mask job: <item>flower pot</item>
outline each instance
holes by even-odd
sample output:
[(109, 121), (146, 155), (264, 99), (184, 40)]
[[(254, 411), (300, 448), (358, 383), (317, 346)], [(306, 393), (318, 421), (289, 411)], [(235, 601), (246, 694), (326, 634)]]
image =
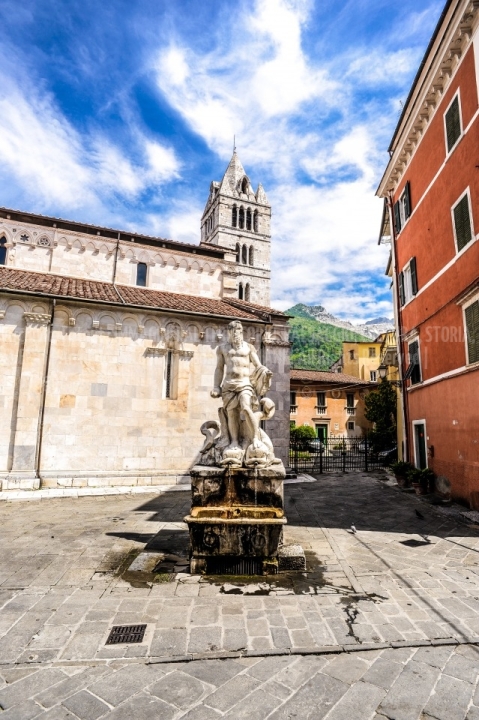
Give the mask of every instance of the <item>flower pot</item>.
[(405, 476), (399, 475), (395, 475), (396, 480), (399, 487), (407, 487), (407, 479)]
[(412, 482), (412, 486), (416, 494), (418, 495), (422, 494), (421, 491), (421, 487), (419, 482)]

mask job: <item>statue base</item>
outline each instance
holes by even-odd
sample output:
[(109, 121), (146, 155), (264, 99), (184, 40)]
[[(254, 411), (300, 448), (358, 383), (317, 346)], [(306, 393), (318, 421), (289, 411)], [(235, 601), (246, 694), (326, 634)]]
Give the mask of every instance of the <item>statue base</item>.
[(192, 574), (264, 575), (278, 573), (278, 553), (282, 540), (283, 526), (287, 521), (284, 515), (283, 486), (285, 472), (283, 464), (275, 464), (263, 469), (235, 468), (225, 468), (197, 465), (191, 471), (192, 493), (192, 507), (189, 515), (183, 518), (188, 525), (190, 538), (190, 570)]

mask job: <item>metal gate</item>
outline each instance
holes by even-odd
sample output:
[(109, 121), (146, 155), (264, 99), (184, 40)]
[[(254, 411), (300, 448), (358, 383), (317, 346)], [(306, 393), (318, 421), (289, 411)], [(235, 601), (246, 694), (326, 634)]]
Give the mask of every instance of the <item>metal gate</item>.
[(305, 472), (314, 474), (328, 472), (367, 471), (376, 469), (386, 464), (380, 453), (374, 451), (372, 444), (367, 438), (334, 437), (321, 440), (315, 439), (290, 444), (289, 460), (291, 469), (296, 472)]

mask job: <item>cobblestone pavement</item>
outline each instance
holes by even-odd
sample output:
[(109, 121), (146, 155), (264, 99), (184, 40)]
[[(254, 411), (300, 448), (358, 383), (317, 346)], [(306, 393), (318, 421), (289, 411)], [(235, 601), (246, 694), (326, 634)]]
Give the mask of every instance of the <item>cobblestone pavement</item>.
[[(479, 691), (476, 687), (479, 665), (479, 526), (460, 522), (459, 514), (429, 505), (391, 486), (381, 474), (349, 474), (286, 486), (288, 522), (284, 541), (300, 543), (307, 553), (308, 573), (249, 583), (227, 578), (198, 578), (187, 574), (186, 555), (187, 534), (182, 519), (189, 507), (189, 493), (178, 492), (155, 496), (113, 496), (3, 503), (0, 507), (2, 554), (0, 561), (0, 703), (2, 720), (35, 718), (196, 718), (359, 718), (479, 720)], [(105, 646), (111, 625), (147, 624), (144, 643), (127, 645)], [(163, 560), (155, 583), (148, 574), (128, 572), (128, 567), (145, 546)]]

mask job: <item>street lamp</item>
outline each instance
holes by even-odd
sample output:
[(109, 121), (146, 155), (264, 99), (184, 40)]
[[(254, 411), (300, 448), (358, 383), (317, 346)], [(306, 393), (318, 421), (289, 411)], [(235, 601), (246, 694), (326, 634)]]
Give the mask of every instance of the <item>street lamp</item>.
[(381, 380), (385, 380), (387, 376), (388, 372), (388, 369), (386, 365), (381, 364), (378, 368), (378, 370), (379, 376)]

